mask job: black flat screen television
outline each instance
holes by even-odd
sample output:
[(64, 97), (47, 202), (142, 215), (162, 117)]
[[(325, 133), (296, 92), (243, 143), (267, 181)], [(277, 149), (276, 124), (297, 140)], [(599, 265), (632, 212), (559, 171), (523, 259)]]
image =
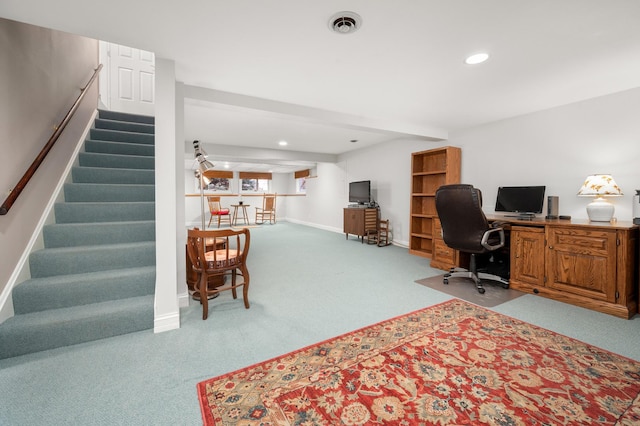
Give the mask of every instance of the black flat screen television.
[(371, 188), (371, 182), (368, 180), (364, 181), (350, 182), (349, 185), (349, 202), (361, 204), (370, 204)]
[(496, 201), (495, 212), (506, 212), (517, 213), (516, 216), (529, 217), (533, 216), (537, 213), (542, 213), (543, 209), (544, 197), (546, 186), (513, 186), (509, 187), (499, 187)]

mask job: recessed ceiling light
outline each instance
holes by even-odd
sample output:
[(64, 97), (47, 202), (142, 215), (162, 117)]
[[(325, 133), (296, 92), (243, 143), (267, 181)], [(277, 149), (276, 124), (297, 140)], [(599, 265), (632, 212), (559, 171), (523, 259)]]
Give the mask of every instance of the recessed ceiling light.
[(470, 56), (465, 59), (465, 63), (471, 65), (473, 65), (481, 63), (485, 61), (490, 57), (487, 53), (479, 53)]
[(287, 142), (283, 140), (284, 141), (279, 141), (279, 143), (277, 143), (281, 146), (285, 146), (289, 144)]

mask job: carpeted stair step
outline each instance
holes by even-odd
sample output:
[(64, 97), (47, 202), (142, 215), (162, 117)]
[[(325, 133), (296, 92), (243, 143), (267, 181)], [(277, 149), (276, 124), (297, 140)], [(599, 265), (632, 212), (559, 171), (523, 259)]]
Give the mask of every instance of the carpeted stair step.
[(46, 225), (41, 232), (44, 248), (33, 252), (29, 256), (30, 278), (18, 284), (12, 292), (14, 316), (0, 324), (0, 359), (71, 345), (153, 328), (154, 324), (155, 258), (155, 176), (154, 117), (106, 111), (100, 111), (71, 172), (71, 180), (63, 188), (64, 201), (54, 204), (55, 223)]
[(117, 184), (121, 183), (128, 184), (154, 184), (155, 180), (155, 171), (147, 169), (126, 169), (95, 167), (76, 167), (72, 167), (72, 180), (76, 183), (92, 183), (99, 182), (107, 184)]
[(114, 154), (134, 155), (145, 156), (154, 156), (154, 145), (144, 144), (137, 144), (120, 142), (85, 140), (85, 152), (90, 152)]
[(90, 131), (90, 135), (89, 139), (93, 140), (97, 140), (121, 142), (148, 144), (154, 144), (154, 135), (152, 134), (141, 133), (120, 131), (116, 130), (91, 128)]
[(111, 154), (84, 152), (79, 152), (79, 165), (85, 167), (98, 167), (115, 168), (138, 169), (155, 169), (155, 157)]
[(68, 247), (63, 247), (39, 250), (32, 253), (29, 258), (29, 262), (32, 278), (37, 278), (61, 275), (69, 275), (101, 271), (112, 269), (122, 269), (143, 266), (155, 265), (155, 242), (128, 243), (90, 246)]
[(126, 221), (142, 221), (155, 219), (155, 202), (108, 202), (104, 203), (96, 202), (75, 202), (73, 203), (56, 203), (54, 206), (56, 223), (75, 223), (84, 222), (88, 223)]
[(135, 201), (154, 201), (155, 197), (155, 185), (108, 184), (96, 183), (66, 183), (64, 187), (65, 201), (70, 203), (77, 202), (112, 202)]
[(14, 316), (6, 320), (0, 328), (0, 359), (8, 358), (17, 356), (96, 340), (153, 328), (154, 316), (154, 296), (148, 295), (87, 305), (78, 306)]
[(148, 241), (155, 241), (155, 221), (149, 220), (147, 221), (109, 222), (88, 223), (48, 224), (43, 229), (43, 235), (45, 248), (71, 247), (76, 246), (110, 244), (115, 244)]
[(155, 287), (155, 266), (150, 266), (104, 271), (80, 274), (29, 279), (19, 284), (13, 291), (13, 301), (15, 314), (24, 314), (79, 305), (83, 305), (140, 296), (153, 294)]
[(105, 129), (122, 131), (142, 133), (150, 134), (154, 134), (154, 125), (147, 124), (141, 123), (136, 123), (124, 121), (100, 118), (96, 118), (95, 123), (95, 128), (100, 129)]
[(128, 113), (106, 110), (99, 110), (99, 118), (112, 120), (134, 122), (136, 123), (155, 124), (155, 117)]

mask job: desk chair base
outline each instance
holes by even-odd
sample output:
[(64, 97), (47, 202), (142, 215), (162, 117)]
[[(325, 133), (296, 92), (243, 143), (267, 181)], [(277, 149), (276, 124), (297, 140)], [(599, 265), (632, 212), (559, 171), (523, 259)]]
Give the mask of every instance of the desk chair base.
[(492, 281), (498, 283), (505, 289), (509, 289), (509, 281), (499, 276), (492, 274), (480, 272), (476, 274), (470, 271), (460, 268), (454, 268), (444, 275), (443, 282), (445, 285), (449, 283), (449, 278), (468, 278), (473, 280), (476, 286), (479, 293), (484, 295), (485, 289), (483, 285), (483, 280)]
[(499, 283), (503, 288), (508, 289), (509, 287), (509, 282), (508, 280), (497, 275), (483, 272), (477, 272), (476, 254), (472, 254), (470, 258), (470, 266), (468, 270), (463, 268), (453, 268), (443, 276), (443, 284), (448, 284), (449, 278), (468, 278), (473, 280), (479, 293), (484, 295), (485, 291), (482, 280), (486, 280)]

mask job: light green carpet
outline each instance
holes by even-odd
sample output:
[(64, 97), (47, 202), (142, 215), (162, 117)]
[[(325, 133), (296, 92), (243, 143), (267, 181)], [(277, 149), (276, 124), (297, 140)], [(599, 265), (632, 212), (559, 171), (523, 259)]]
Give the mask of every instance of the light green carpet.
[[(245, 310), (241, 300), (233, 300), (229, 291), (212, 301), (208, 320), (202, 322), (200, 305), (195, 304), (182, 310), (181, 329), (158, 334), (147, 331), (0, 361), (0, 425), (200, 425), (201, 421), (196, 391), (198, 382), (391, 317), (447, 300), (451, 297), (414, 282), (443, 272), (428, 268), (428, 259), (409, 255), (406, 249), (393, 246), (380, 248), (345, 239), (344, 235), (279, 221), (276, 225), (253, 228), (249, 267), (251, 273), (250, 310)], [(629, 321), (530, 295), (526, 295), (494, 307), (495, 311), (519, 318), (621, 354), (640, 360), (640, 316)]]

